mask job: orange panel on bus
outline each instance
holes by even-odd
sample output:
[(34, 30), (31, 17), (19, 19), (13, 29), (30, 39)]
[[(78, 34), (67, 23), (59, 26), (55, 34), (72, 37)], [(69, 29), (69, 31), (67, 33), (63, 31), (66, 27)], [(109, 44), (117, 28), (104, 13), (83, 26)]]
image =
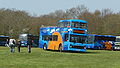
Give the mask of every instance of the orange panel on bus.
[(58, 37), (57, 41), (49, 41), (48, 44), (48, 49), (54, 50), (58, 50), (60, 42), (62, 45), (63, 40), (62, 42), (62, 37), (59, 32), (55, 32), (51, 35), (57, 35)]

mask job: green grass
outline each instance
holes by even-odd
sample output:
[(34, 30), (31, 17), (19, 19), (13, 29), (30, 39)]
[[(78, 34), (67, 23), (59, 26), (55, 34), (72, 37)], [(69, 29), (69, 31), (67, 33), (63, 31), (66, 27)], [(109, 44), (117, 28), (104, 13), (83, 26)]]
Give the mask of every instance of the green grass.
[(0, 47), (0, 68), (120, 68), (120, 51), (113, 51), (97, 50), (87, 50), (87, 52), (85, 53), (79, 53), (63, 52), (62, 53), (55, 51), (46, 51), (39, 48), (32, 48), (32, 53), (27, 53), (27, 49), (26, 47), (22, 48), (21, 49), (21, 53), (19, 53), (18, 54), (17, 49), (16, 47), (16, 52), (14, 53), (10, 53), (10, 49), (7, 47)]

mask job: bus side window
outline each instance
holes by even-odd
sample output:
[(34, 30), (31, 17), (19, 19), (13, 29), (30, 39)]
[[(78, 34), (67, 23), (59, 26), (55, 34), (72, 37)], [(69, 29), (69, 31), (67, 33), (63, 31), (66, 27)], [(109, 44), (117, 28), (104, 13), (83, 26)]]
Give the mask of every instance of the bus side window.
[(58, 40), (58, 36), (56, 35), (43, 35), (42, 40), (49, 41), (57, 41)]
[(49, 35), (48, 39), (49, 37), (49, 41), (52, 41), (52, 35)]
[(43, 35), (42, 40), (49, 41), (49, 35)]
[(68, 34), (65, 34), (65, 41), (68, 41)]
[(57, 41), (58, 39), (58, 35), (53, 35), (52, 37), (52, 41)]
[(45, 35), (43, 35), (42, 38), (42, 40), (45, 40)]

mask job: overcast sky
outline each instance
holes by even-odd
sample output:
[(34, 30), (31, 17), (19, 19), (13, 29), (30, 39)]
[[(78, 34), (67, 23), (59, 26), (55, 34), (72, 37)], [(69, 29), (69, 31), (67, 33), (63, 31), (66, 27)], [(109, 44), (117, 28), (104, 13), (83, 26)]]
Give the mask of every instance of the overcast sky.
[(103, 9), (108, 8), (115, 12), (118, 12), (120, 9), (120, 0), (0, 0), (0, 8), (11, 8), (9, 9), (14, 8), (20, 10), (24, 10), (28, 12), (32, 15), (36, 14), (37, 15), (47, 14), (51, 12), (55, 12), (53, 11), (61, 9), (64, 10), (74, 7), (75, 7), (79, 5), (84, 5), (91, 11), (93, 11), (97, 9), (99, 10)]

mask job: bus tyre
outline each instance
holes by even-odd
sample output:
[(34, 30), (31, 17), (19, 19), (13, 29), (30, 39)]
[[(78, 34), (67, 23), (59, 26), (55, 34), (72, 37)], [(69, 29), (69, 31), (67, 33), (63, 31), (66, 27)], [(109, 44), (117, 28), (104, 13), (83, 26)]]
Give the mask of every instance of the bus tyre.
[(62, 50), (62, 45), (59, 45), (59, 49), (58, 47), (59, 52), (62, 52), (63, 48)]
[(44, 44), (43, 49), (46, 50), (47, 50), (47, 46), (48, 45)]

